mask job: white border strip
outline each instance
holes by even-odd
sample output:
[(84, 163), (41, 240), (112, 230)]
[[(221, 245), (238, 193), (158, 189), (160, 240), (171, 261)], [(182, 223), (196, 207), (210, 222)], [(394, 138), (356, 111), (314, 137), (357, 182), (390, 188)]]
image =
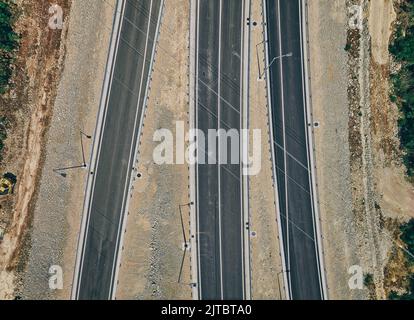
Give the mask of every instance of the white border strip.
[[(146, 111), (149, 90), (150, 86), (153, 67), (157, 50), (161, 21), (164, 9), (164, 0), (161, 0), (160, 4), (160, 8), (154, 40), (148, 73), (146, 86), (144, 94), (145, 94), (141, 111), (140, 120), (134, 153), (133, 164), (134, 168), (138, 160), (138, 152), (140, 144), (139, 142), (141, 136), (143, 123)], [(120, 236), (116, 251), (117, 257), (112, 279), (110, 291), (111, 299), (116, 299), (117, 282), (122, 254), (122, 246), (127, 225), (128, 211), (131, 197), (130, 194), (134, 180), (134, 175), (131, 173), (127, 191), (125, 194), (127, 197), (126, 203), (122, 213), (123, 217), (123, 220), (119, 227), (118, 238)], [(149, 28), (151, 24), (152, 6), (152, 0), (151, 1), (151, 7), (148, 19), (149, 19), (146, 44), (148, 43), (149, 32)], [(146, 51), (145, 49), (144, 58), (144, 63), (142, 73), (144, 75), (146, 56)], [(138, 102), (138, 108), (141, 99), (139, 98)], [(132, 170), (131, 164), (128, 169)]]
[[(289, 212), (289, 203), (288, 172), (287, 159), (286, 126), (285, 117), (286, 113), (284, 97), (285, 97), (284, 86), (283, 59), (279, 57), (280, 77), (281, 96), (282, 114), (283, 138), (284, 169), (285, 183), (285, 206), (286, 210), (285, 214), (286, 224), (287, 253), (287, 270), (290, 270), (291, 264), (290, 263), (290, 235)], [(278, 27), (279, 53), (280, 57), (283, 55), (281, 25), (280, 0), (277, 0), (278, 20)], [(290, 294), (292, 297), (292, 289), (290, 271), (289, 271), (288, 275), (289, 287)]]
[[(220, 263), (220, 279), (221, 299), (224, 300), (223, 270), (222, 237), (222, 227), (221, 204), (221, 145), (221, 136), (222, 135), (218, 134), (218, 159), (217, 163), (218, 185), (218, 199), (217, 203), (218, 207), (219, 241)], [(223, 0), (219, 0), (219, 26), (218, 31), (219, 35), (218, 44), (218, 61), (217, 90), (217, 123), (218, 133), (221, 128), (221, 76), (221, 57), (222, 28), (222, 22)]]
[(108, 93), (112, 85), (115, 59), (117, 54), (121, 28), (121, 24), (124, 13), (125, 4), (125, 0), (118, 0), (113, 19), (113, 26), (105, 73), (104, 83), (102, 89), (100, 104), (95, 130), (87, 179), (80, 231), (78, 238), (78, 240), (75, 267), (72, 286), (71, 299), (74, 300), (78, 298), (78, 292), (80, 281), (79, 275), (81, 274), (82, 270), (81, 262), (83, 261), (84, 247), (87, 237), (86, 228), (89, 221), (89, 206), (94, 182), (95, 174), (91, 174), (90, 169), (91, 167), (95, 171), (96, 166), (99, 155), (98, 152), (99, 149), (103, 131), (103, 125), (105, 120), (109, 96)]
[[(314, 132), (313, 125), (308, 125), (307, 131), (308, 143), (312, 149), (308, 150), (309, 160), (309, 171), (312, 183), (312, 193), (311, 193), (314, 212), (314, 224), (317, 241), (318, 250), (317, 257), (319, 265), (320, 280), (322, 299), (327, 300), (328, 299), (326, 283), (326, 278), (324, 265), (323, 248), (320, 223), (319, 206), (317, 192), (316, 176), (313, 172), (316, 168), (314, 156), (315, 148), (313, 137)], [(310, 93), (311, 88), (309, 82), (310, 77), (309, 74), (309, 62), (310, 64), (308, 49), (308, 27), (307, 18), (308, 14), (307, 5), (308, 7), (307, 0), (301, 0), (302, 14), (302, 35), (303, 33), (302, 41), (304, 60), (305, 89), (306, 97), (305, 105), (308, 123), (313, 123), (311, 110), (312, 104)]]
[[(190, 234), (191, 266), (192, 288), (192, 296), (194, 300), (199, 300), (198, 277), (198, 232), (196, 212), (197, 201), (196, 196), (197, 181), (196, 178), (196, 164), (190, 164), (189, 180), (190, 188), (190, 200), (192, 204), (190, 207)], [(196, 91), (196, 82), (197, 76), (191, 76), (196, 75), (197, 33), (198, 28), (197, 21), (197, 11), (198, 0), (190, 0), (190, 44), (189, 42), (190, 49), (189, 54), (190, 61), (189, 84), (189, 124), (190, 130), (194, 130), (197, 128), (196, 121), (196, 113), (195, 115), (196, 107), (195, 105), (196, 101), (195, 97)]]
[[(115, 300), (116, 286), (114, 291), (114, 279), (117, 279), (118, 271), (120, 260), (119, 250), (121, 242), (123, 241), (123, 227), (126, 228), (126, 216), (128, 216), (127, 211), (131, 195), (130, 192), (134, 178), (134, 175), (128, 170), (135, 167), (137, 147), (139, 144), (139, 134), (136, 138), (135, 134), (137, 127), (138, 118), (140, 118), (145, 108), (145, 96), (140, 116), (139, 110), (142, 93), (142, 88), (144, 80), (146, 65), (146, 60), (148, 48), (153, 5), (154, 1), (150, 0), (150, 6), (148, 16), (148, 23), (146, 33), (144, 50), (142, 66), (136, 111), (133, 130), (132, 141), (136, 143), (135, 153), (133, 153), (132, 142), (130, 152), (128, 159), (127, 171), (128, 169), (127, 177), (130, 173), (130, 179), (129, 183), (125, 183), (121, 207), (120, 224), (119, 222), (118, 228), (115, 251), (116, 258), (113, 262), (110, 286), (110, 297)], [(150, 70), (147, 76), (147, 81), (149, 81), (149, 77), (151, 73)], [(133, 158), (133, 165), (131, 165), (131, 158)], [(150, 65), (152, 62), (153, 56), (151, 56)], [(153, 43), (153, 47), (157, 44)], [(147, 90), (143, 93), (146, 94)], [(140, 127), (138, 129), (140, 132)]]
[[(291, 297), (287, 275), (285, 255), (284, 252), (283, 235), (281, 227), (281, 219), (279, 203), (278, 185), (276, 168), (275, 159), (273, 127), (272, 106), (271, 98), (270, 75), (270, 68), (267, 68), (266, 73), (267, 94), (268, 102), (269, 128), (269, 133), (270, 137), (272, 164), (274, 185), (275, 195), (275, 204), (277, 212), (277, 221), (279, 237), (280, 254), (282, 262), (284, 286), (284, 289), (287, 300), (291, 300)], [(267, 11), (266, 0), (262, 0), (264, 28), (265, 57), (267, 67), (269, 64), (269, 55), (267, 22)]]
[[(248, 165), (249, 153), (249, 135), (247, 132), (246, 137), (242, 134), (240, 135), (241, 141), (241, 147), (242, 161), (241, 166), (242, 186), (242, 244), (244, 263), (243, 276), (244, 274), (244, 300), (252, 300), (251, 285), (250, 244), (250, 226), (249, 203), (249, 175), (244, 174), (244, 166)], [(252, 21), (247, 22), (247, 18), (251, 18), (251, 0), (244, 0), (243, 6), (242, 23), (242, 48), (243, 52), (241, 65), (242, 71), (242, 85), (243, 91), (241, 95), (242, 102), (241, 104), (242, 110), (241, 125), (241, 129), (249, 129), (249, 107), (250, 69), (250, 39), (251, 25)]]

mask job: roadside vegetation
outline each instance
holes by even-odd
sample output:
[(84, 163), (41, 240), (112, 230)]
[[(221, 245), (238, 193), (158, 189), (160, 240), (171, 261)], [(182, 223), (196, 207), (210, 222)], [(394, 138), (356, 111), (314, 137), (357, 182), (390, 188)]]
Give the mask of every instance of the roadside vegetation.
[[(397, 21), (389, 50), (398, 66), (391, 76), (392, 91), (390, 97), (392, 102), (396, 103), (400, 111), (400, 117), (398, 122), (400, 142), (403, 153), (403, 161), (406, 167), (408, 176), (413, 183), (414, 181), (414, 2), (411, 0), (403, 0), (396, 5), (397, 15)], [(406, 285), (405, 292), (400, 292), (392, 291), (389, 295), (389, 299), (394, 300), (414, 300), (414, 259), (414, 218), (400, 226), (400, 239), (405, 250), (405, 261), (406, 267), (409, 271), (406, 277)]]
[(9, 124), (7, 118), (5, 117), (0, 117), (0, 162), (2, 159), (2, 152), (4, 148), (4, 141), (7, 137), (7, 125)]
[[(408, 269), (414, 270), (414, 219), (411, 219), (408, 223), (404, 224), (400, 227), (400, 238), (405, 248), (405, 252), (406, 262), (408, 266)], [(408, 287), (406, 292), (404, 293), (391, 292), (388, 299), (395, 300), (414, 300), (414, 273), (408, 274)]]
[[(0, 95), (2, 95), (9, 90), (10, 79), (13, 71), (13, 64), (19, 44), (19, 36), (14, 32), (13, 27), (15, 20), (15, 6), (10, 0), (0, 0)], [(0, 114), (0, 162), (2, 158), (4, 146), (4, 141), (7, 137), (7, 129), (8, 121), (6, 117)]]
[(409, 258), (410, 263), (414, 265), (414, 219), (411, 219), (408, 223), (403, 225), (400, 229), (402, 233), (401, 238), (401, 239), (406, 245), (406, 249), (412, 254), (407, 256), (408, 260)]
[(398, 21), (390, 47), (390, 53), (393, 55), (394, 59), (400, 66), (399, 70), (391, 75), (391, 81), (393, 89), (391, 96), (391, 100), (399, 106), (401, 115), (399, 121), (399, 133), (401, 145), (404, 152), (403, 160), (406, 167), (408, 176), (412, 179), (414, 178), (414, 1), (402, 1), (398, 8)]
[(13, 5), (10, 1), (4, 0), (0, 0), (0, 94), (3, 94), (7, 91), (11, 75), (12, 75), (12, 66), (16, 50), (18, 47), (18, 41), (19, 37), (13, 30), (13, 26), (15, 18), (13, 11)]

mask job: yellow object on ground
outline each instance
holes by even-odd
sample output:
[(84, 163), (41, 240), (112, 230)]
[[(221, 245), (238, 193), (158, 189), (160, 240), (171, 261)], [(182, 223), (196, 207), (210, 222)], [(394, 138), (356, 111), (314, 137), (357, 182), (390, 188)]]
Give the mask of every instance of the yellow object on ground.
[(7, 173), (3, 175), (3, 176), (0, 180), (0, 195), (8, 195), (13, 193), (15, 184), (16, 184), (17, 179), (15, 175), (11, 173)]

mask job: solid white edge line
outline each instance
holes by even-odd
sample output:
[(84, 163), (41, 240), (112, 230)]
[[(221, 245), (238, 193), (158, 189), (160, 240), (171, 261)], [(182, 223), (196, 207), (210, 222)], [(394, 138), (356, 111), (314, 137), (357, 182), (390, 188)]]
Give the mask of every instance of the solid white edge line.
[[(131, 171), (130, 180), (125, 182), (122, 201), (120, 218), (116, 240), (115, 251), (116, 259), (113, 260), (112, 268), (110, 286), (109, 298), (115, 299), (116, 291), (116, 284), (114, 287), (114, 279), (117, 279), (116, 274), (117, 276), (120, 260), (120, 256), (119, 252), (120, 244), (120, 238), (123, 239), (124, 227), (126, 228), (126, 224), (124, 225), (128, 215), (126, 211), (128, 207), (130, 196), (130, 188), (134, 177), (132, 173), (131, 158), (135, 160), (136, 156), (132, 154), (133, 150), (133, 142), (131, 146), (128, 159), (128, 167), (127, 165), (128, 175)], [(140, 81), (140, 86), (138, 92), (137, 108), (136, 111), (132, 136), (132, 141), (139, 140), (139, 135), (136, 139), (135, 135), (139, 114), (139, 106), (142, 94), (142, 87), (144, 80), (146, 64), (146, 58), (148, 49), (149, 37), (149, 32), (151, 24), (153, 0), (150, 0), (150, 7), (148, 17), (148, 24), (146, 32), (146, 38), (145, 42), (142, 66)], [(151, 70), (149, 70), (147, 81), (151, 74)], [(139, 141), (137, 141), (135, 146), (139, 146)], [(144, 109), (144, 104), (142, 108), (142, 114)], [(135, 164), (134, 160), (133, 164)]]
[[(316, 168), (314, 156), (315, 144), (314, 146), (313, 135), (314, 134), (313, 125), (307, 127), (308, 133), (308, 143), (312, 149), (308, 151), (310, 161), (309, 170), (312, 180), (312, 192), (314, 216), (315, 235), (317, 238), (318, 249), (317, 256), (319, 264), (322, 299), (327, 301), (328, 295), (326, 283), (326, 278), (324, 265), (323, 248), (321, 233), (319, 209), (317, 190), (316, 177), (313, 173)], [(305, 105), (307, 112), (307, 118), (309, 123), (313, 123), (311, 110), (312, 106), (312, 102), (310, 94), (309, 73), (309, 63), (308, 40), (308, 26), (306, 17), (308, 16), (307, 4), (308, 0), (300, 0), (302, 8), (302, 28), (303, 36), (302, 40), (304, 60), (304, 64), (305, 84), (306, 100)]]
[[(198, 186), (199, 176), (199, 170), (198, 166), (199, 160), (199, 155), (198, 144), (199, 138), (197, 134), (197, 149), (196, 180), (196, 184), (197, 182), (196, 188), (197, 194), (196, 192), (197, 200), (197, 236), (199, 267), (198, 272), (199, 270), (199, 298), (201, 301), (202, 297), (201, 274), (201, 260), (200, 251), (201, 253), (200, 246), (200, 231), (199, 216), (198, 218), (199, 212), (199, 190)], [(196, 118), (196, 127), (198, 130), (198, 107), (199, 97), (198, 99), (199, 83), (198, 79), (199, 57), (198, 53), (199, 47), (199, 24), (200, 20), (199, 16), (200, 12), (200, 0), (197, 0), (197, 25), (196, 60), (196, 75), (195, 79), (196, 85), (196, 92), (195, 90), (196, 98), (195, 104)]]
[[(305, 65), (304, 46), (303, 25), (302, 21), (303, 17), (302, 5), (302, 1), (298, 0), (300, 32), (300, 41), (301, 63), (302, 85), (302, 95), (304, 111), (303, 111), (305, 139), (307, 159), (309, 168), (307, 171), (310, 191), (309, 195), (310, 195), (312, 218), (312, 222), (313, 231), (315, 239), (317, 238), (317, 233), (315, 224), (315, 220), (314, 199), (312, 189), (312, 169), (310, 157), (309, 138), (311, 134), (309, 127), (310, 125), (308, 112), (309, 110), (308, 105), (307, 94), (308, 90), (305, 83), (306, 73), (304, 63)], [(319, 288), (322, 295), (323, 295), (322, 291), (321, 280), (320, 268), (318, 250), (318, 244), (314, 239), (315, 251), (315, 255), (317, 263), (319, 284)]]
[[(196, 205), (198, 204), (196, 197), (196, 164), (190, 163), (190, 175), (189, 179), (190, 187), (190, 201), (192, 204), (190, 207), (190, 232), (191, 236), (190, 240), (191, 260), (191, 273), (193, 286), (192, 287), (192, 296), (194, 300), (198, 300), (199, 296), (198, 287), (202, 288), (198, 283), (198, 242), (197, 240), (198, 234)], [(189, 54), (190, 62), (189, 87), (189, 118), (190, 130), (196, 130), (196, 114), (195, 116), (196, 107), (194, 95), (196, 94), (196, 82), (197, 76), (193, 77), (190, 75), (196, 75), (196, 61), (195, 63), (196, 56), (197, 26), (198, 20), (197, 15), (198, 9), (197, 11), (198, 0), (190, 0), (190, 50)]]
[[(96, 122), (91, 154), (88, 171), (87, 181), (85, 191), (85, 196), (82, 213), (82, 217), (80, 231), (78, 237), (76, 259), (71, 294), (71, 299), (74, 300), (78, 299), (78, 292), (81, 280), (81, 276), (83, 268), (82, 262), (84, 257), (84, 248), (87, 238), (87, 226), (89, 223), (89, 206), (91, 199), (92, 192), (94, 188), (96, 169), (99, 157), (99, 151), (104, 127), (103, 125), (105, 121), (110, 89), (112, 86), (115, 58), (116, 59), (122, 26), (121, 24), (124, 13), (125, 4), (125, 0), (118, 0), (114, 13), (113, 26), (110, 45), (108, 55), (103, 86), (100, 101), (100, 105)], [(90, 169), (94, 169), (94, 173), (92, 176)]]
[[(244, 165), (248, 165), (249, 155), (249, 132), (247, 132), (245, 137), (245, 133), (240, 135), (241, 143), (241, 156), (242, 162), (240, 167), (241, 171), (241, 176), (243, 180), (242, 187), (242, 237), (242, 248), (244, 263), (243, 267), (244, 285), (244, 300), (252, 300), (251, 288), (250, 241), (250, 226), (249, 203), (249, 170), (248, 166), (245, 173)], [(242, 26), (242, 47), (243, 53), (242, 57), (241, 69), (243, 80), (243, 91), (241, 95), (242, 101), (241, 105), (243, 109), (241, 115), (241, 128), (248, 130), (249, 129), (249, 111), (250, 65), (250, 34), (252, 20), (247, 25), (247, 18), (251, 16), (251, 0), (244, 0), (243, 3)]]
[[(277, 217), (277, 222), (279, 237), (280, 256), (282, 261), (282, 272), (284, 283), (284, 288), (286, 299), (289, 300), (291, 299), (290, 286), (287, 278), (286, 265), (286, 260), (284, 250), (283, 235), (281, 225), (280, 204), (279, 200), (278, 187), (278, 183), (277, 179), (275, 158), (274, 143), (273, 125), (272, 108), (271, 93), (270, 78), (270, 68), (267, 68), (266, 73), (267, 93), (268, 107), (269, 127), (269, 131), (272, 162), (273, 177), (274, 183), (275, 198), (275, 202)], [(265, 53), (266, 66), (268, 66), (269, 62), (268, 33), (267, 28), (267, 9), (266, 0), (262, 0), (264, 33)]]
[[(279, 58), (280, 74), (281, 98), (282, 112), (283, 134), (283, 142), (284, 162), (285, 184), (285, 202), (286, 210), (285, 214), (286, 224), (286, 230), (287, 252), (287, 266), (288, 270), (285, 270), (288, 274), (289, 288), (290, 296), (292, 296), (291, 280), (290, 273), (290, 242), (289, 238), (290, 234), (289, 229), (289, 212), (288, 179), (287, 157), (286, 146), (287, 148), (286, 139), (286, 135), (285, 112), (284, 91), (283, 64), (283, 58)], [(278, 15), (278, 27), (279, 49), (279, 55), (282, 56), (283, 54), (282, 50), (281, 31), (280, 0), (277, 1)]]
[(221, 110), (221, 55), (222, 25), (222, 0), (219, 0), (219, 25), (218, 64), (218, 90), (217, 99), (218, 103), (217, 107), (218, 111), (217, 113), (218, 131), (218, 165), (217, 163), (218, 171), (218, 207), (219, 229), (219, 240), (220, 262), (220, 277), (221, 295), (221, 299), (224, 300), (223, 269), (222, 241), (222, 230), (221, 207), (221, 146), (220, 132)]
[[(109, 298), (115, 299), (116, 289), (116, 284), (114, 289), (114, 279), (116, 279), (115, 275), (118, 273), (118, 268), (120, 260), (119, 247), (120, 241), (120, 237), (123, 238), (120, 234), (123, 229), (124, 224), (123, 223), (127, 217), (126, 209), (128, 209), (128, 207), (130, 196), (130, 188), (134, 177), (131, 170), (130, 181), (125, 182), (121, 207), (120, 223), (118, 225), (118, 230), (117, 234), (116, 241), (115, 253), (117, 258), (113, 262), (111, 275), (110, 288), (110, 294)], [(136, 111), (132, 136), (132, 141), (139, 140), (139, 136), (135, 139), (135, 134), (137, 126), (137, 121), (139, 117), (139, 106), (142, 94), (142, 87), (144, 80), (146, 64), (146, 58), (148, 49), (149, 37), (149, 32), (151, 24), (152, 11), (153, 5), (153, 0), (150, 0), (150, 7), (148, 17), (148, 24), (146, 32), (146, 38), (145, 42), (142, 66), (140, 81), (140, 84), (138, 92), (137, 108)], [(131, 163), (131, 158), (135, 159), (136, 155), (133, 157), (132, 151), (133, 153), (133, 142), (131, 146), (128, 159), (128, 164), (127, 168), (128, 174), (132, 168)], [(149, 80), (151, 73), (150, 69), (147, 80)], [(143, 113), (144, 109), (144, 104), (141, 112)], [(135, 145), (139, 145), (139, 141), (137, 141)], [(135, 164), (135, 161), (132, 163)], [(155, 42), (153, 45), (155, 46)], [(126, 229), (126, 223), (125, 226)]]
[(242, 262), (241, 266), (242, 274), (241, 272), (242, 280), (243, 300), (245, 300), (246, 281), (245, 268), (245, 249), (244, 245), (245, 235), (245, 220), (244, 213), (245, 215), (244, 204), (244, 180), (243, 169), (244, 149), (245, 149), (243, 136), (242, 131), (244, 127), (244, 94), (245, 90), (244, 85), (245, 85), (244, 80), (244, 58), (245, 60), (244, 51), (244, 41), (245, 9), (246, 1), (242, 0), (241, 2), (240, 39), (240, 88), (239, 95), (240, 93), (239, 102), (240, 107), (239, 118), (239, 168), (240, 202), (240, 213), (241, 231), (240, 229), (241, 241), (240, 245), (241, 247), (241, 254)]
[[(136, 136), (137, 140), (135, 146), (133, 163), (134, 167), (138, 160), (139, 143), (141, 135), (145, 112), (147, 105), (148, 94), (151, 83), (152, 70), (156, 53), (159, 36), (161, 21), (163, 14), (165, 0), (160, 0), (160, 7), (158, 17), (157, 25), (154, 37), (153, 45), (150, 63), (148, 71), (146, 87), (144, 93), (144, 97), (140, 118), (140, 122), (138, 128), (138, 132)], [(117, 260), (112, 283), (112, 293), (111, 298), (116, 299), (117, 280), (119, 272), (119, 268), (122, 255), (122, 246), (126, 228), (128, 215), (127, 212), (129, 208), (130, 196), (130, 191), (132, 187), (134, 179), (132, 172), (131, 171), (130, 181), (126, 195), (127, 197), (125, 207), (122, 213), (123, 215), (123, 219), (119, 230), (121, 230), (119, 242), (118, 241)], [(151, 9), (149, 15), (149, 24), (147, 32), (146, 47), (144, 57), (144, 64), (147, 50), (147, 45), (149, 41), (149, 28), (151, 24), (152, 6), (153, 0), (151, 0)], [(143, 76), (144, 74), (145, 67), (143, 67)], [(132, 170), (131, 164), (128, 169)], [(139, 104), (140, 97), (137, 103)]]

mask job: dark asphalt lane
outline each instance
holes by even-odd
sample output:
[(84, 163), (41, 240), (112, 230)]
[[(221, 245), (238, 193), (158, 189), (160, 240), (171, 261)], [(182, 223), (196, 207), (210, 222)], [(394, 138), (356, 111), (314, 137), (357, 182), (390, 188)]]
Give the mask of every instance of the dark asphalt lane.
[[(243, 218), (241, 202), (241, 183), (240, 164), (231, 164), (231, 147), (227, 146), (227, 163), (220, 166), (221, 201), (222, 231), (222, 254), (223, 276), (223, 299), (243, 299), (244, 285), (242, 241), (243, 231)], [(235, 129), (240, 133), (241, 123), (241, 53), (242, 7), (244, 1), (236, 0), (224, 0), (222, 9), (221, 66), (220, 82), (221, 86), (220, 91), (222, 99), (220, 105), (220, 128), (227, 130)]]
[[(140, 118), (142, 113), (150, 62), (154, 43), (150, 39), (145, 60), (143, 56), (145, 51), (146, 35), (151, 0), (127, 0), (125, 10), (125, 14), (121, 23), (121, 32), (117, 55), (115, 59), (114, 73), (108, 101), (107, 109), (100, 146), (98, 150), (99, 158), (94, 175), (94, 187), (89, 204), (89, 222), (87, 226), (86, 242), (83, 247), (81, 262), (81, 273), (79, 277), (78, 299), (110, 299), (114, 266), (118, 252), (118, 232), (123, 216), (122, 209), (126, 201), (126, 194), (131, 174)], [(149, 38), (154, 40), (160, 9), (161, 0), (153, 0)]]
[[(197, 169), (198, 199), (198, 226), (200, 297), (205, 300), (216, 299), (244, 299), (243, 274), (242, 233), (241, 182), (239, 165), (223, 165), (219, 168), (218, 164), (198, 164)], [(207, 135), (208, 129), (240, 129), (241, 71), (241, 59), (242, 1), (238, 0), (222, 0), (221, 17), (220, 22), (220, 0), (200, 0), (198, 13), (197, 80), (197, 126)], [(217, 92), (223, 98), (219, 101)], [(208, 151), (207, 140), (204, 148)], [(217, 145), (215, 151), (218, 155)]]
[[(292, 299), (313, 299), (318, 300), (322, 298), (314, 230), (313, 207), (311, 196), (311, 184), (307, 168), (309, 169), (307, 143), (307, 126), (303, 79), (304, 75), (302, 64), (300, 0), (266, 0), (269, 44), (269, 59), (292, 52), (293, 56), (276, 60), (269, 69), (270, 74), (272, 111), (273, 119), (275, 148), (275, 157), (282, 228), (285, 254), (292, 295)], [(287, 152), (285, 164), (285, 156), (284, 147)]]
[[(198, 198), (198, 225), (199, 265), (200, 297), (206, 300), (221, 299), (221, 266), (219, 225), (218, 190), (218, 170), (216, 165), (211, 164), (199, 164), (197, 168)], [(217, 115), (218, 107), (218, 96), (213, 93), (218, 91), (218, 65), (219, 55), (218, 50), (220, 0), (200, 0), (198, 12), (199, 23), (197, 52), (198, 56), (197, 75), (198, 83), (197, 102), (197, 125), (200, 130), (205, 133), (210, 129), (218, 129)], [(209, 150), (206, 144), (205, 149), (205, 156)], [(199, 152), (202, 153), (203, 146), (199, 146)]]

